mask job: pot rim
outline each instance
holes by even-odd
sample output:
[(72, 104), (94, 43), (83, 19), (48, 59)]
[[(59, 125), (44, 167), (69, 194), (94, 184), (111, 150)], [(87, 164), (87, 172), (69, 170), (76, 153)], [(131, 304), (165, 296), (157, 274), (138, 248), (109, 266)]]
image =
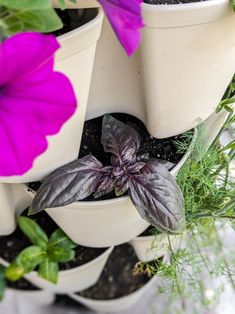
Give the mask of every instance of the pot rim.
[(161, 12), (168, 11), (186, 11), (194, 9), (202, 8), (202, 9), (206, 7), (211, 7), (220, 6), (225, 4), (229, 4), (229, 0), (207, 0), (205, 1), (201, 1), (189, 3), (169, 4), (155, 4), (142, 3), (142, 8), (143, 8), (147, 11)]
[(92, 19), (88, 22), (68, 32), (57, 37), (60, 42), (62, 42), (67, 39), (78, 35), (81, 33), (88, 31), (89, 29), (94, 27), (94, 24), (99, 24), (100, 22), (100, 20), (102, 20), (104, 15), (103, 10), (97, 7), (98, 8), (88, 8), (84, 10), (96, 9), (97, 11), (97, 15)]
[[(214, 21), (220, 20), (225, 18), (234, 13), (230, 4), (229, 0), (208, 0), (206, 1), (202, 1), (190, 3), (175, 4), (169, 5), (155, 5), (144, 3), (142, 3), (142, 12), (145, 23), (148, 28), (169, 28), (186, 27), (193, 26), (210, 23)], [(142, 30), (145, 32), (145, 29)]]

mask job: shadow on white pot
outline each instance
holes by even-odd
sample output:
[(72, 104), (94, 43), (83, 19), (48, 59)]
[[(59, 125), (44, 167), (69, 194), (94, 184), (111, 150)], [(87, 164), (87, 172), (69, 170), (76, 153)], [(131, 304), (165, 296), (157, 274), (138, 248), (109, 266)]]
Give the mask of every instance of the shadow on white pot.
[(142, 9), (145, 25), (141, 47), (141, 55), (146, 105), (146, 123), (150, 133), (159, 138), (171, 136), (193, 128), (198, 123), (198, 119), (204, 120), (213, 112), (221, 99), (234, 73), (235, 65), (235, 15), (229, 0), (213, 0), (187, 4), (165, 5), (158, 5), (142, 4)]
[(103, 18), (103, 13), (101, 9), (97, 9), (97, 13), (90, 21), (78, 28), (58, 37), (61, 47), (56, 56), (55, 69), (67, 75), (72, 82), (79, 104), (78, 108), (74, 115), (67, 121), (58, 134), (48, 137), (49, 146), (47, 150), (35, 160), (33, 167), (24, 175), (20, 176), (0, 177), (0, 181), (13, 183), (34, 181), (42, 178), (50, 173), (57, 168), (75, 159), (78, 154), (87, 105), (88, 96), (97, 41), (100, 35)]
[[(81, 266), (76, 267), (69, 270), (64, 270), (59, 272), (58, 282), (57, 284), (53, 284), (46, 280), (38, 276), (37, 272), (34, 271), (24, 276), (28, 281), (40, 289), (44, 289), (53, 293), (62, 294), (72, 293), (83, 290), (90, 287), (96, 283), (100, 276), (109, 256), (114, 248), (112, 247), (106, 250), (105, 252), (91, 261)], [(0, 258), (0, 262), (5, 266), (10, 265), (6, 261)]]

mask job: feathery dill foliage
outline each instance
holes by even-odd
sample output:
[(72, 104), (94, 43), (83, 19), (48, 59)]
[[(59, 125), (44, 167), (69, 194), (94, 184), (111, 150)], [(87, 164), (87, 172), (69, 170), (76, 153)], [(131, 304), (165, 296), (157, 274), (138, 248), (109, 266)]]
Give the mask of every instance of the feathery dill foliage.
[[(222, 218), (226, 218), (225, 215), (232, 215), (235, 210), (235, 184), (229, 180), (228, 173), (230, 160), (234, 158), (233, 155), (234, 149), (230, 150), (228, 154), (226, 150), (222, 149), (218, 140), (214, 142), (212, 146), (205, 152), (203, 143), (204, 141), (204, 131), (199, 129), (199, 133), (196, 140), (190, 157), (180, 171), (177, 177), (177, 181), (184, 195), (186, 219), (189, 227), (190, 223), (194, 223), (200, 218), (214, 218), (218, 217)], [(175, 143), (181, 152), (184, 147), (184, 144)]]

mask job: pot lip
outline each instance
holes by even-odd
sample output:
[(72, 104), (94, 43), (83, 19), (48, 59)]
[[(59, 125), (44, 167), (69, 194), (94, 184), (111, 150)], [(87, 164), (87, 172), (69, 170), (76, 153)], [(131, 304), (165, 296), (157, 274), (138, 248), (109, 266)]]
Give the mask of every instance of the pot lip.
[[(110, 304), (110, 305), (117, 302), (124, 301), (135, 296), (139, 294), (142, 294), (145, 290), (147, 288), (158, 280), (158, 275), (154, 275), (149, 281), (140, 288), (131, 293), (121, 297), (107, 300), (103, 299), (101, 300), (97, 300), (83, 297), (75, 293), (68, 294), (73, 298), (79, 300), (79, 299), (83, 300), (87, 303), (89, 303), (94, 305), (98, 304), (97, 305), (104, 303), (106, 304)], [(168, 258), (166, 254), (165, 256), (164, 254), (162, 262), (167, 262)]]
[[(109, 205), (111, 206), (115, 204), (120, 204), (119, 205), (126, 202), (130, 200), (130, 195), (125, 195), (127, 196), (123, 196), (112, 199), (105, 200), (85, 201), (80, 201), (72, 203), (68, 205), (63, 206), (64, 209), (68, 208), (71, 210), (78, 210), (76, 209), (85, 210), (93, 210), (93, 206), (90, 205), (96, 205), (100, 206), (96, 208), (96, 211), (103, 206), (107, 207)], [(177, 174), (188, 158), (189, 157), (197, 137), (198, 132), (197, 127), (195, 127), (193, 137), (187, 151), (181, 159), (170, 172), (173, 175)], [(22, 183), (25, 190), (25, 191), (33, 197), (36, 193), (32, 189), (28, 187), (26, 183)], [(56, 207), (52, 209), (56, 211), (56, 208), (60, 208), (61, 207)], [(81, 204), (83, 208), (79, 208), (80, 206)], [(46, 210), (50, 210), (53, 208), (48, 208), (50, 209), (46, 209)]]
[(229, 0), (208, 0), (204, 1), (200, 1), (191, 3), (168, 4), (160, 4), (162, 5), (157, 4), (155, 5), (142, 2), (142, 9), (149, 12), (156, 12), (175, 11), (182, 11), (182, 12), (196, 9), (196, 10), (201, 8), (214, 7), (229, 4)]
[[(59, 276), (62, 277), (60, 276), (64, 277), (70, 275), (79, 271), (80, 272), (86, 270), (86, 269), (91, 267), (102, 259), (107, 255), (108, 256), (110, 255), (114, 247), (114, 246), (107, 248), (104, 252), (97, 257), (90, 261), (80, 266), (74, 267), (70, 269), (66, 270), (63, 270), (59, 271)], [(32, 272), (25, 274), (24, 276), (27, 280), (27, 277), (33, 276), (37, 276), (38, 278), (38, 275), (36, 271), (32, 271)], [(1, 257), (0, 258), (0, 262), (4, 264), (2, 265), (8, 266), (10, 263), (6, 261)]]
[[(165, 233), (159, 233), (161, 234), (154, 235), (142, 236), (138, 236), (135, 238), (129, 241), (130, 243), (141, 242), (157, 240), (162, 239), (160, 240), (165, 240), (165, 237), (168, 235)], [(181, 233), (173, 234), (169, 234), (170, 237), (178, 237), (183, 235), (185, 231), (184, 231)]]
[[(59, 36), (56, 38), (60, 41), (58, 42), (62, 42), (72, 37), (77, 36), (81, 33), (88, 31), (89, 29), (94, 27), (95, 24), (99, 24), (101, 20), (102, 20), (104, 15), (103, 11), (99, 8), (91, 8), (97, 10), (97, 15), (92, 19), (88, 22), (81, 26), (77, 27), (77, 28)], [(90, 8), (86, 9), (84, 10), (90, 10), (88, 9)]]

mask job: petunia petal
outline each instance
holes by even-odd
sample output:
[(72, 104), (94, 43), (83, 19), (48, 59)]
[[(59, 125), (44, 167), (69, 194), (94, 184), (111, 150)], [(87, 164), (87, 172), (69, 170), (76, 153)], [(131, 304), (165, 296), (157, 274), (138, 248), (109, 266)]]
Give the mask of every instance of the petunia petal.
[(119, 40), (129, 56), (131, 56), (137, 49), (141, 41), (141, 35), (139, 30), (144, 26), (143, 21), (141, 15), (141, 4), (143, 0), (98, 0), (102, 6)]
[(53, 72), (54, 54), (59, 46), (55, 37), (36, 33), (22, 33), (9, 38), (0, 45), (0, 143), (1, 147), (0, 166), (0, 176), (20, 175), (29, 170), (32, 166), (34, 159), (45, 151), (47, 147), (47, 143), (46, 136), (56, 134), (62, 126), (72, 115), (76, 109), (76, 98), (71, 84), (67, 78), (61, 73), (57, 72)]
[[(10, 83), (16, 82), (23, 79), (26, 76), (31, 76), (32, 72), (37, 72), (38, 68), (42, 67), (46, 64), (47, 69), (52, 71), (53, 67), (53, 56), (56, 51), (60, 46), (58, 42), (53, 35), (43, 35), (39, 33), (29, 32), (17, 34), (9, 38), (0, 44), (0, 86)], [(50, 72), (48, 71), (44, 73), (46, 74)], [(44, 77), (39, 78), (44, 80)]]
[(1, 149), (0, 160), (0, 172), (1, 176), (10, 176), (14, 174), (20, 174), (25, 172), (31, 168), (35, 157), (39, 155), (45, 151), (47, 147), (47, 142), (45, 136), (42, 136), (34, 126), (34, 122), (31, 118), (26, 115), (17, 116), (17, 115), (12, 116), (7, 113), (9, 112), (1, 112), (0, 135), (0, 145)]
[(53, 73), (49, 79), (42, 83), (33, 85), (27, 84), (26, 86), (22, 86), (22, 90), (15, 90), (11, 85), (4, 93), (4, 98), (0, 99), (0, 104), (1, 108), (8, 111), (12, 115), (26, 114), (34, 121), (34, 125), (42, 135), (52, 135), (57, 133), (60, 129), (65, 121), (72, 116), (76, 109), (76, 100), (69, 82), (67, 78), (60, 73)]

